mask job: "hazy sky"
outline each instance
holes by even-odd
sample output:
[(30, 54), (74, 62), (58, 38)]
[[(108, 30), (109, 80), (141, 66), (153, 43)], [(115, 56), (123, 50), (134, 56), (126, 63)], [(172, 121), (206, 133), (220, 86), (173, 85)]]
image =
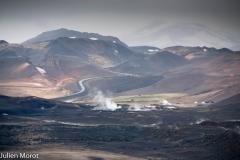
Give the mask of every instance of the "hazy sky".
[(61, 28), (65, 28), (85, 32), (92, 32), (104, 35), (120, 36), (134, 32), (134, 31), (155, 21), (175, 22), (190, 22), (202, 24), (213, 28), (217, 30), (223, 30), (230, 33), (240, 35), (240, 0), (0, 0), (0, 39), (3, 39), (11, 43), (19, 43), (36, 36), (42, 32)]

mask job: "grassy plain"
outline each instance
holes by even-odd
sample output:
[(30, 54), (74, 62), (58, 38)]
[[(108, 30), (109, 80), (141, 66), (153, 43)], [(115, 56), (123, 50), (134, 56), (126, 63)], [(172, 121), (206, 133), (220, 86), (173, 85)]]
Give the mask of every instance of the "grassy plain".
[(155, 94), (141, 95), (134, 95), (124, 96), (114, 97), (112, 100), (115, 102), (132, 101), (156, 101), (166, 99), (177, 97), (181, 97), (186, 95), (188, 94), (178, 93), (163, 93), (159, 94)]

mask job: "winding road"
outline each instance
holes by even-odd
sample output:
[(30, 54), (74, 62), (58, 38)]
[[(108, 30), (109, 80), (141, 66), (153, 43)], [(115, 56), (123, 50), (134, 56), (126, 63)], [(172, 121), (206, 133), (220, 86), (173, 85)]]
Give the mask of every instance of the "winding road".
[[(63, 99), (62, 100), (66, 98), (73, 98), (73, 96), (83, 93), (86, 89), (84, 85), (83, 86), (83, 82), (90, 80), (104, 78), (113, 77), (117, 75), (112, 75), (114, 76), (107, 76), (99, 77), (95, 77), (83, 79), (79, 81), (78, 82), (79, 87), (80, 85), (81, 90), (75, 93), (68, 95), (60, 97), (52, 98), (54, 100), (59, 100)], [(109, 71), (118, 75), (120, 75), (133, 76), (132, 74), (124, 73)]]
[[(75, 93), (68, 95), (60, 97), (55, 98), (51, 98), (55, 100), (65, 98), (71, 97), (78, 94), (83, 93), (86, 89), (84, 85), (83, 84), (84, 81), (93, 80), (94, 79), (105, 78), (108, 76), (104, 77), (95, 77), (83, 79), (79, 81), (78, 82), (79, 87), (80, 85), (81, 90)], [(110, 77), (109, 75), (108, 77)]]

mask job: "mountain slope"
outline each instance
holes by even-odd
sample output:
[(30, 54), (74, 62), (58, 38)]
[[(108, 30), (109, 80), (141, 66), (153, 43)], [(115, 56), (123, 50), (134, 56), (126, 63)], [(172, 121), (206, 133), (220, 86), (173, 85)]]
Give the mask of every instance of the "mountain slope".
[[(152, 85), (147, 87), (126, 92), (121, 94), (147, 94), (177, 92), (185, 93), (189, 95), (181, 98), (182, 103), (189, 103), (193, 104), (195, 100), (196, 101), (219, 101), (232, 96), (236, 94), (240, 93), (239, 87), (240, 85), (240, 76), (239, 72), (240, 64), (240, 52), (230, 52), (210, 59), (196, 62), (186, 65), (177, 67), (169, 71), (164, 74), (160, 73), (157, 75), (163, 75), (164, 77), (162, 80)], [(179, 98), (178, 100), (173, 100), (179, 102)]]
[(148, 74), (152, 74), (157, 72), (158, 71), (159, 71), (158, 67), (153, 63), (145, 58), (143, 57), (135, 57), (137, 58), (133, 58), (114, 67), (109, 68), (111, 71), (118, 72), (134, 74), (143, 75)]
[(5, 75), (0, 77), (0, 81), (4, 80), (8, 80), (13, 78), (20, 79), (27, 79), (39, 74), (36, 68), (35, 68), (30, 64), (27, 62), (26, 58), (20, 57), (12, 57), (10, 58), (0, 58), (0, 71), (1, 75)]
[(54, 55), (74, 56), (79, 58), (85, 62), (87, 62), (97, 66), (104, 67), (111, 67), (123, 62), (133, 57), (134, 56), (134, 52), (123, 46), (112, 42), (100, 40), (81, 39), (62, 38), (64, 37), (54, 40), (50, 41), (50, 43), (45, 47), (48, 48), (47, 56)]
[(165, 72), (173, 68), (184, 65), (188, 64), (190, 62), (184, 58), (169, 52), (163, 51), (162, 52), (158, 52), (144, 57), (140, 56), (136, 58), (133, 58), (115, 67), (110, 68), (110, 70), (118, 72), (130, 73), (143, 75), (146, 74), (160, 73)]
[(188, 63), (188, 61), (182, 57), (179, 56), (171, 53), (172, 52), (160, 51), (162, 52), (158, 52), (146, 58), (148, 59), (156, 65), (165, 70), (168, 70), (172, 68), (176, 68), (175, 67), (184, 65)]

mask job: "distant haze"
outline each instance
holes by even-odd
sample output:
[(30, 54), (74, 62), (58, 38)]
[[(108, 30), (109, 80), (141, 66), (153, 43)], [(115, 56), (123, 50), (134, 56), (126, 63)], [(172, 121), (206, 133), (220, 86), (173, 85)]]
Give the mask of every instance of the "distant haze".
[(137, 30), (130, 34), (119, 37), (126, 43), (131, 46), (139, 46), (143, 45), (154, 46), (161, 48), (165, 48), (171, 46), (197, 46), (204, 47), (202, 46), (212, 47), (219, 48), (217, 49), (224, 48), (228, 48), (234, 51), (240, 51), (240, 37), (235, 34), (232, 34), (223, 30), (217, 30), (214, 28), (210, 28), (206, 26), (196, 23), (167, 23), (156, 21), (152, 23)]
[[(57, 0), (43, 0), (39, 1), (35, 0), (0, 0), (0, 38), (11, 43), (20, 43), (34, 37), (43, 32), (61, 28), (65, 28), (83, 32), (89, 32), (98, 33), (104, 35), (109, 35), (118, 37), (127, 43), (131, 43), (132, 39), (130, 37), (131, 35), (136, 37), (137, 31), (143, 31), (144, 27), (150, 26), (155, 23), (160, 25), (160, 22), (164, 24), (195, 23), (205, 26), (214, 30), (214, 33), (219, 32), (224, 32), (224, 34), (231, 35), (231, 41), (234, 41), (240, 37), (240, 17), (239, 19), (240, 12), (239, 8), (240, 4), (240, 0), (155, 0)], [(227, 39), (221, 44), (228, 44), (229, 39)], [(155, 46), (162, 47), (162, 45), (157, 45), (161, 42), (156, 42)], [(139, 44), (147, 42), (146, 40), (135, 44)], [(147, 36), (152, 42), (151, 36)], [(228, 46), (232, 46), (232, 42), (230, 42)], [(205, 44), (202, 40), (200, 45)], [(210, 46), (215, 44), (213, 43), (209, 43)], [(132, 42), (132, 46), (136, 43)], [(145, 30), (149, 30), (147, 27)]]

